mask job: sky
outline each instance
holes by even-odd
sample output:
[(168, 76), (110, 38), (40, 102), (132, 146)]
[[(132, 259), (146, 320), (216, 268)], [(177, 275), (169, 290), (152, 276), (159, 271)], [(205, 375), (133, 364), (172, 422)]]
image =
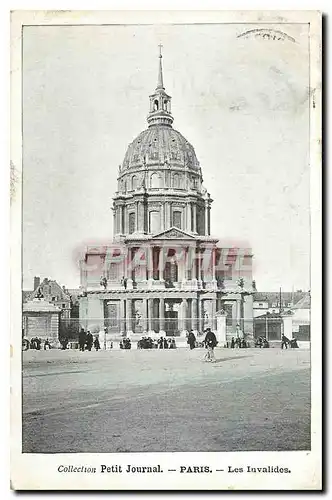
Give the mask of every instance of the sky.
[(117, 188), (118, 165), (123, 161), (128, 144), (147, 126), (146, 117), (149, 110), (149, 96), (157, 85), (159, 43), (163, 44), (164, 85), (172, 100), (173, 127), (181, 132), (194, 147), (203, 172), (204, 184), (214, 200), (211, 212), (211, 230), (213, 235), (234, 245), (251, 246), (254, 254), (254, 277), (259, 291), (310, 289), (309, 108), (309, 80), (308, 27), (303, 24), (273, 25), (273, 29), (285, 32), (296, 41), (237, 36), (250, 29), (267, 27), (263, 25), (223, 24), (186, 25), (33, 26), (24, 28), (23, 37), (23, 289), (31, 289), (34, 276), (49, 277), (70, 288), (78, 287), (80, 282), (77, 256), (85, 245), (112, 241), (112, 197)]

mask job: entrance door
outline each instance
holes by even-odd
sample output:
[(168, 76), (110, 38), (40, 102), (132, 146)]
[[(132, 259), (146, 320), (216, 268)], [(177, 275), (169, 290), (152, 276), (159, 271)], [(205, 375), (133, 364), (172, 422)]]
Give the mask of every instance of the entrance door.
[(176, 311), (165, 311), (165, 330), (168, 336), (175, 336), (178, 330), (178, 312)]

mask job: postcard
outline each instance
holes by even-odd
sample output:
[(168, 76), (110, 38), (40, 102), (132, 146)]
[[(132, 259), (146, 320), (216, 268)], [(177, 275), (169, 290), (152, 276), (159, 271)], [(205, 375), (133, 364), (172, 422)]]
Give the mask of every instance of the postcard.
[(322, 489), (322, 434), (321, 183), (321, 54), (321, 13), (314, 11), (54, 11), (13, 11), (11, 17), (11, 481), (13, 490), (318, 490)]

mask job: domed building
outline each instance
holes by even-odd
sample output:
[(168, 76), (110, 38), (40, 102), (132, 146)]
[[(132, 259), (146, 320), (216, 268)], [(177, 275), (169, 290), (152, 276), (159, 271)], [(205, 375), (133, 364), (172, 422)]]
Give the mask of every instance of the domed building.
[(134, 234), (156, 234), (161, 231), (174, 227), (193, 234), (206, 235), (210, 234), (210, 207), (212, 201), (203, 186), (202, 172), (193, 147), (182, 134), (173, 128), (173, 117), (171, 113), (171, 98), (165, 91), (162, 70), (162, 56), (160, 55), (158, 82), (155, 92), (150, 97), (150, 111), (147, 118), (148, 128), (139, 134), (137, 138), (129, 145), (122, 164), (119, 169), (118, 184), (118, 190), (114, 198), (114, 237), (119, 238)]
[(146, 129), (128, 146), (123, 162), (119, 167), (116, 192), (113, 199), (113, 244), (106, 248), (87, 248), (81, 267), (81, 283), (84, 294), (80, 302), (80, 321), (83, 328), (101, 332), (106, 343), (128, 335), (134, 342), (143, 336), (177, 336), (180, 343), (185, 341), (188, 331), (192, 330), (199, 337), (208, 326), (216, 331), (218, 314), (226, 319), (226, 328), (221, 343), (236, 334), (252, 337), (252, 289), (251, 249), (219, 248), (217, 239), (211, 236), (210, 214), (212, 199), (203, 185), (202, 171), (194, 149), (187, 139), (173, 127), (170, 95), (166, 93), (163, 80), (162, 57), (160, 52), (157, 87), (149, 97), (150, 103)]

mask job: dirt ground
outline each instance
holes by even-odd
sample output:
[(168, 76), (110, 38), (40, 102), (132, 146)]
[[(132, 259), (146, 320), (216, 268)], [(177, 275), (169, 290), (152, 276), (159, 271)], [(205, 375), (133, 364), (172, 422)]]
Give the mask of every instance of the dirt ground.
[(201, 349), (104, 351), (95, 352), (63, 351), (27, 351), (23, 353), (23, 452), (42, 453), (94, 452), (231, 451), (276, 450), (310, 450), (310, 354), (309, 350), (253, 349), (220, 349), (215, 350), (217, 362), (213, 364), (201, 361), (205, 352)]

